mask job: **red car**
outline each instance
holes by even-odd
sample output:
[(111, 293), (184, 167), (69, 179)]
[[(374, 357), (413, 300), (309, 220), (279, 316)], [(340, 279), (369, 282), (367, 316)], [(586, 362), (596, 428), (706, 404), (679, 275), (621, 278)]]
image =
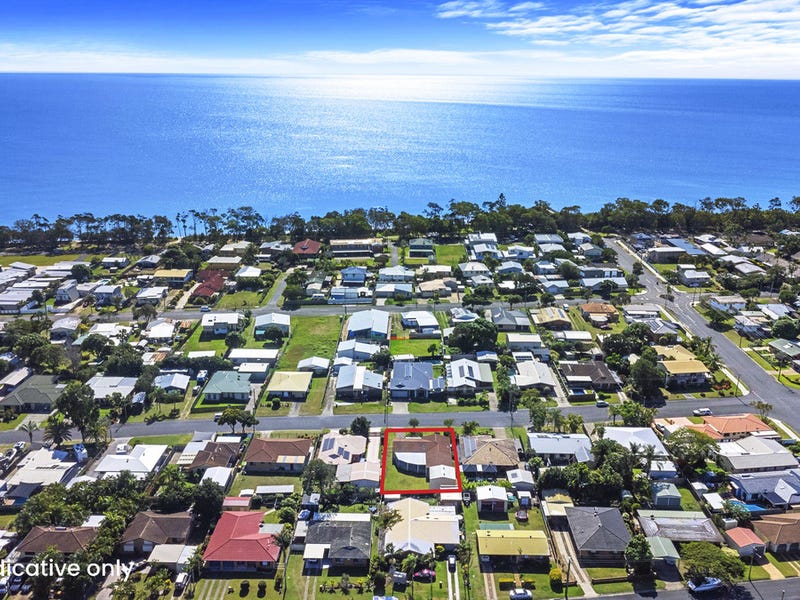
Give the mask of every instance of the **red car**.
[(436, 580), (436, 574), (434, 570), (427, 569), (423, 569), (413, 574), (414, 579), (418, 581), (428, 582), (432, 582)]

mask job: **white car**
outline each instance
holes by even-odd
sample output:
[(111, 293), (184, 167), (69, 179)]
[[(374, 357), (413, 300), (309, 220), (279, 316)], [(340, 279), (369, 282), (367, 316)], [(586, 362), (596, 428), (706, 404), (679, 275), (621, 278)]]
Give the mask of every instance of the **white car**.
[(713, 415), (713, 414), (710, 408), (700, 408), (693, 410), (693, 415), (696, 416), (709, 416)]
[(598, 407), (608, 407), (609, 405), (610, 404), (606, 401), (601, 399), (597, 399), (595, 404), (597, 408)]
[(694, 593), (701, 593), (715, 591), (721, 589), (724, 585), (720, 579), (706, 577), (701, 583), (696, 583), (691, 579), (687, 584), (687, 586), (690, 591)]

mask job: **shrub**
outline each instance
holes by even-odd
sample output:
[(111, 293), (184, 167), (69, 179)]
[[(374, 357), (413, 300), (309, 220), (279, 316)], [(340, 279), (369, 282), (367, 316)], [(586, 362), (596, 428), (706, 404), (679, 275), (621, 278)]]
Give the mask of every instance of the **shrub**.
[(517, 586), (514, 579), (498, 579), (498, 585), (501, 590), (508, 590), (513, 589)]
[[(265, 593), (266, 591), (267, 586), (267, 582), (264, 580), (260, 580), (258, 584), (258, 589), (259, 593)], [(276, 573), (276, 580), (279, 576)], [(280, 577), (282, 577), (281, 573)]]
[(550, 587), (555, 591), (560, 591), (562, 587), (562, 574), (561, 569), (557, 567), (553, 567), (549, 573)]
[[(279, 572), (275, 574), (274, 583), (274, 589), (279, 592), (282, 588), (283, 578), (283, 573)], [(259, 583), (259, 590), (261, 589)]]

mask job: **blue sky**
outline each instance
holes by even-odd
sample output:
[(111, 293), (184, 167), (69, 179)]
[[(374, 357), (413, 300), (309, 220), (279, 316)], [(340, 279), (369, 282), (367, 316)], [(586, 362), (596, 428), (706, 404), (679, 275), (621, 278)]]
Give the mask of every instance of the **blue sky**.
[(693, 77), (796, 78), (800, 75), (800, 0), (625, 0), (621, 2), (464, 0), (267, 0), (263, 1), (217, 0), (3, 0), (0, 4), (0, 71), (170, 72), (293, 75), (453, 75), (523, 77)]

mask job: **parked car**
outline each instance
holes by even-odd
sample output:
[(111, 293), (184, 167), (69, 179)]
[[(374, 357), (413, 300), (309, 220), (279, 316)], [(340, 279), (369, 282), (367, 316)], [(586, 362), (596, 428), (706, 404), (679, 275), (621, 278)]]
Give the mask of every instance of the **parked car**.
[(693, 410), (693, 415), (696, 416), (709, 416), (713, 415), (712, 410), (709, 408), (700, 408)]
[(447, 561), (448, 567), (451, 572), (455, 572), (456, 568), (456, 556), (451, 554), (447, 557)]
[(183, 590), (189, 582), (189, 577), (188, 573), (179, 573), (176, 578), (175, 583), (175, 590)]
[(696, 583), (694, 580), (690, 580), (687, 584), (687, 588), (693, 593), (702, 593), (715, 591), (720, 589), (725, 586), (720, 579), (706, 577), (700, 583)]
[(595, 404), (597, 408), (598, 407), (608, 407), (609, 405), (609, 403), (607, 401), (598, 399)]
[(532, 591), (522, 588), (515, 588), (509, 592), (509, 596), (510, 600), (532, 600)]
[(5, 578), (0, 579), (0, 595), (4, 595), (9, 592), (8, 591), (9, 579), (8, 577), (3, 577)]
[(15, 593), (19, 592), (22, 586), (23, 581), (23, 577), (19, 575), (11, 576), (10, 582), (9, 589), (11, 593)]
[(521, 522), (527, 522), (529, 518), (529, 516), (527, 510), (519, 509), (521, 510), (516, 511), (515, 516), (516, 519)]
[(200, 308), (201, 313), (202, 312), (211, 312), (211, 308), (209, 306), (205, 305)]
[(413, 576), (415, 580), (419, 581), (428, 582), (432, 582), (436, 580), (436, 574), (434, 570), (428, 569), (423, 569), (416, 572)]
[(311, 516), (311, 511), (307, 509), (302, 509), (298, 514), (298, 520), (304, 521), (309, 519)]

